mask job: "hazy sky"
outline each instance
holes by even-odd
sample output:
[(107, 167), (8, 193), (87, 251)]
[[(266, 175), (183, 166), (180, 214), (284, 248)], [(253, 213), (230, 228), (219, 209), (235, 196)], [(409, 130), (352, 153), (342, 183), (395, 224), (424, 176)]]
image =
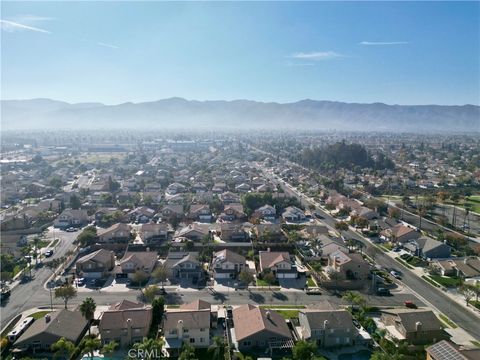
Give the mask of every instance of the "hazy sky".
[(3, 2), (1, 20), (2, 99), (47, 97), (72, 102), (97, 101), (112, 104), (129, 101), (137, 102), (177, 96), (189, 99), (248, 99), (264, 101), (290, 102), (306, 98), (355, 102), (380, 102), (404, 104), (480, 104), (480, 3), (430, 2), (383, 3), (311, 2), (299, 3), (279, 2), (249, 3), (113, 2)]

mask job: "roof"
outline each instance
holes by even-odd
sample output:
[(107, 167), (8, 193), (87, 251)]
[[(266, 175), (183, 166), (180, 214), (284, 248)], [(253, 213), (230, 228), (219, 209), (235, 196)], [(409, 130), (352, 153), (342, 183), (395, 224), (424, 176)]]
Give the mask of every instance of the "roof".
[(238, 341), (254, 335), (262, 331), (267, 331), (273, 333), (278, 337), (281, 337), (291, 339), (291, 334), (283, 317), (275, 311), (257, 307), (249, 304), (237, 307), (233, 311), (233, 317), (235, 336), (236, 340)]
[(352, 329), (356, 327), (353, 325), (352, 316), (348, 311), (344, 310), (335, 310), (329, 309), (325, 310), (303, 310), (299, 312), (304, 314), (308, 322), (311, 329), (315, 329), (324, 328), (325, 321), (329, 321), (328, 322), (327, 328), (336, 329)]
[(124, 301), (110, 307), (109, 310), (104, 311), (100, 320), (99, 327), (100, 330), (113, 329), (123, 329), (128, 327), (129, 321), (132, 328), (149, 328), (152, 320), (152, 307), (144, 307), (143, 305), (131, 302)]
[(104, 236), (117, 231), (124, 231), (130, 233), (130, 229), (129, 225), (121, 223), (116, 223), (106, 229), (102, 229), (98, 230), (98, 236)]
[(440, 330), (444, 328), (439, 320), (431, 310), (417, 309), (392, 309), (390, 310), (382, 310), (382, 312), (397, 315), (398, 318), (407, 332), (412, 332), (416, 331), (416, 323), (420, 322), (422, 326), (422, 331)]
[(409, 227), (405, 226), (401, 224), (397, 224), (391, 228), (392, 234), (393, 235), (398, 238), (399, 237), (403, 236), (412, 232), (415, 232), (415, 230)]
[(119, 262), (119, 265), (122, 265), (128, 262), (132, 262), (138, 266), (152, 270), (155, 266), (158, 259), (158, 255), (157, 252), (149, 251), (142, 251), (140, 252), (126, 252), (123, 257)]
[(435, 360), (465, 360), (469, 359), (465, 356), (456, 348), (449, 342), (445, 340), (436, 343), (430, 346), (425, 349), (428, 354)]
[(58, 337), (59, 338), (64, 337), (68, 340), (76, 343), (79, 337), (83, 334), (86, 329), (88, 322), (79, 311), (72, 311), (65, 309), (64, 309), (50, 313), (50, 321), (46, 322), (46, 318), (41, 318), (35, 321), (20, 337), (15, 343), (16, 347), (21, 347), (23, 344), (28, 345), (28, 342), (35, 337), (41, 334), (48, 334), (54, 337)]
[(424, 253), (425, 253), (429, 251), (440, 247), (444, 247), (450, 249), (450, 247), (442, 242), (436, 240), (428, 237), (421, 237), (415, 241), (417, 242), (417, 243)]
[(212, 263), (227, 261), (234, 263), (245, 263), (246, 259), (245, 257), (228, 249), (223, 249), (225, 250), (219, 251), (214, 253)]
[(78, 261), (76, 262), (81, 264), (85, 262), (90, 261), (101, 263), (105, 263), (111, 261), (111, 260), (113, 253), (114, 252), (110, 251), (104, 249), (100, 249), (96, 251), (84, 256), (77, 260)]
[(276, 252), (264, 251), (260, 251), (259, 253), (260, 267), (262, 270), (265, 269), (270, 268), (274, 266), (278, 263), (282, 261), (284, 261), (291, 262), (290, 258), (290, 254), (287, 252)]
[(190, 303), (181, 305), (179, 308), (179, 309), (184, 310), (209, 310), (211, 309), (211, 305), (209, 302), (199, 299), (196, 300)]
[(164, 333), (171, 329), (176, 329), (178, 326), (180, 321), (182, 322), (184, 328), (192, 329), (209, 328), (210, 326), (210, 309), (194, 310), (187, 310), (177, 309), (179, 310), (169, 311), (165, 312), (163, 318), (163, 326)]

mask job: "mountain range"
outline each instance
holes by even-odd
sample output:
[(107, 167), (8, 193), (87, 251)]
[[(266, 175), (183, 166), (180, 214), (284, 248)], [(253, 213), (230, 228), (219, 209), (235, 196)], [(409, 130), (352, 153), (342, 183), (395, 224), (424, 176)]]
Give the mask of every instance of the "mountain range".
[(285, 129), (314, 129), (327, 130), (427, 132), (480, 132), (480, 106), (472, 105), (453, 106), (439, 105), (389, 105), (381, 103), (361, 104), (329, 101), (305, 100), (289, 103), (261, 102), (246, 100), (222, 101), (198, 101), (179, 98), (171, 98), (150, 102), (133, 103), (129, 102), (116, 105), (107, 105), (100, 103), (78, 103), (74, 104), (50, 99), (1, 100), (1, 125), (3, 130), (42, 129), (59, 129), (132, 128), (142, 129), (183, 128), (207, 128), (230, 129), (240, 128)]

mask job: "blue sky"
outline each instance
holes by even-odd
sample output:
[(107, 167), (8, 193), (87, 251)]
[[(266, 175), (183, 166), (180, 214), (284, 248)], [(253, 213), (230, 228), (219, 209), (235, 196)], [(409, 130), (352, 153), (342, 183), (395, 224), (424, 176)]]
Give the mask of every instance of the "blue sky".
[(391, 104), (480, 104), (480, 2), (438, 2), (356, 2), (264, 2), (260, 3), (204, 2), (7, 2), (1, 4), (2, 99), (15, 99), (45, 97), (74, 102), (100, 101), (109, 104), (146, 101), (177, 96), (189, 99), (249, 99), (263, 101), (291, 102), (307, 98), (355, 102), (383, 102)]

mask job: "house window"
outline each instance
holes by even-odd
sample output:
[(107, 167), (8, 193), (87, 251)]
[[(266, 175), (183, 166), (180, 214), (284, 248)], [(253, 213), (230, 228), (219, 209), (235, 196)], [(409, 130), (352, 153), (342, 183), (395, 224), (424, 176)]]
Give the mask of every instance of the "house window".
[(204, 342), (204, 338), (200, 338), (200, 343), (203, 343)]
[(188, 329), (184, 329), (183, 331), (184, 333), (188, 333), (190, 331)]
[(205, 328), (200, 328), (200, 332), (204, 332), (205, 330)]
[(190, 343), (195, 343), (195, 338), (190, 338)]
[(177, 329), (172, 329), (174, 330), (170, 330), (169, 333), (171, 335), (176, 335), (177, 333)]
[(245, 346), (251, 346), (251, 341), (244, 341), (243, 344)]

